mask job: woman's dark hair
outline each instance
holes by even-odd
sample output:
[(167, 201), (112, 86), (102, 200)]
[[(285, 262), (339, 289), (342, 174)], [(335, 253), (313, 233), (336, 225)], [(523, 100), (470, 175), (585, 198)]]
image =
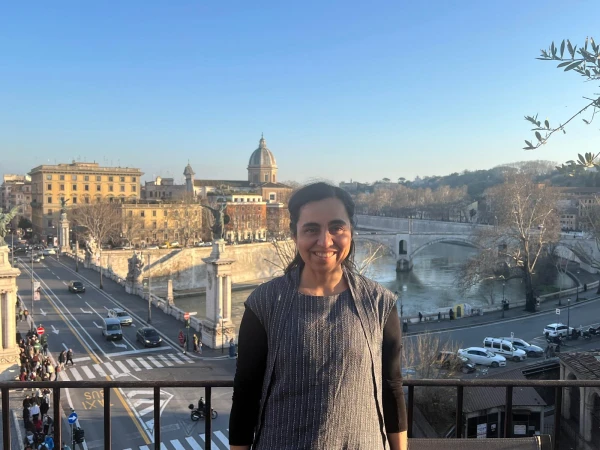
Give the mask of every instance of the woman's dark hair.
[[(302, 207), (309, 203), (331, 198), (335, 198), (341, 201), (345, 208), (353, 232), (355, 225), (355, 204), (349, 193), (338, 187), (322, 182), (319, 182), (307, 185), (294, 192), (288, 203), (288, 208), (290, 216), (290, 231), (293, 237), (297, 236), (297, 226)], [(354, 259), (355, 245), (352, 239), (349, 253), (346, 259), (342, 262), (342, 266), (352, 271), (355, 271)], [(297, 250), (295, 257), (286, 268), (284, 272), (287, 274), (295, 268), (303, 265), (303, 260)]]

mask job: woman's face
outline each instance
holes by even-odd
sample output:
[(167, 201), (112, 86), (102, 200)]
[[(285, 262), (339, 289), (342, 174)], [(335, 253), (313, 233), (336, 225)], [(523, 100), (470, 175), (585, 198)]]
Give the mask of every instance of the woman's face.
[(352, 239), (351, 223), (343, 203), (338, 198), (330, 198), (308, 203), (301, 208), (295, 237), (293, 238), (296, 243), (299, 253), (307, 268), (319, 273), (333, 272), (339, 269), (342, 263), (347, 257), (350, 251)]

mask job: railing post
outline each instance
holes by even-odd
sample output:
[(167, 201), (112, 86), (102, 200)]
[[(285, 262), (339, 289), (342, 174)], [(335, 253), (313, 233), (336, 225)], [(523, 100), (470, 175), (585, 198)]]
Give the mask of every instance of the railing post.
[(457, 386), (457, 391), (456, 414), (456, 422), (455, 426), (456, 430), (456, 438), (462, 438), (462, 424), (463, 406), (464, 386)]
[(160, 387), (155, 386), (154, 389), (154, 399), (153, 397), (154, 403), (154, 446), (155, 450), (161, 450), (161, 448), (160, 411), (161, 407), (160, 402)]
[[(11, 449), (10, 423), (10, 417), (9, 394), (9, 388), (2, 388), (1, 392), (2, 398), (1, 405), (2, 403), (2, 422), (3, 444), (3, 449)], [(23, 443), (19, 443), (20, 446)], [(20, 424), (15, 424), (18, 426)]]
[(211, 414), (212, 410), (212, 399), (211, 397), (212, 391), (211, 387), (205, 387), (205, 393), (206, 399), (205, 406), (206, 410), (205, 414), (205, 450), (211, 450), (212, 446), (212, 418)]
[(555, 399), (554, 422), (553, 450), (559, 450), (559, 446), (560, 440), (562, 407), (563, 389), (562, 387), (555, 387)]
[(61, 416), (61, 409), (60, 405), (61, 397), (61, 388), (55, 387), (53, 390), (53, 424), (55, 444), (55, 448), (62, 448), (62, 439)]
[(110, 409), (111, 401), (111, 391), (109, 387), (104, 387), (103, 390), (104, 399), (103, 397), (104, 407), (104, 446), (105, 450), (111, 450), (112, 435), (111, 424), (111, 413)]
[(507, 386), (506, 389), (505, 415), (504, 430), (504, 438), (508, 438), (512, 437), (512, 415), (513, 393), (513, 386)]
[(414, 386), (410, 385), (412, 386), (408, 386), (408, 400), (407, 423), (407, 432), (408, 438), (413, 438), (413, 431), (414, 397)]

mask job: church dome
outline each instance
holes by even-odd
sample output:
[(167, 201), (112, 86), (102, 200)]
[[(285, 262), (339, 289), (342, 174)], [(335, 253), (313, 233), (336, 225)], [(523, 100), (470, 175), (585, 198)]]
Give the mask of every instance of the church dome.
[(267, 148), (265, 139), (262, 135), (259, 142), (259, 146), (252, 154), (249, 161), (249, 167), (269, 167), (276, 168), (276, 161), (274, 156), (272, 152)]

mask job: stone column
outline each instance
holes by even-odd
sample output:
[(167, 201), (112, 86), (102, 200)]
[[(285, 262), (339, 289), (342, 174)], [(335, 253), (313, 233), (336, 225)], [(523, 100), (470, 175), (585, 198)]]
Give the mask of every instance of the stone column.
[(173, 284), (173, 280), (171, 279), (168, 280), (167, 289), (167, 302), (169, 305), (173, 305), (174, 303)]
[(67, 215), (63, 212), (59, 221), (59, 249), (61, 253), (65, 253), (70, 252), (69, 241), (69, 222), (67, 219)]
[(16, 310), (15, 306), (17, 298), (16, 294), (17, 290), (16, 279), (21, 272), (19, 269), (11, 267), (9, 259), (8, 246), (0, 246), (0, 336), (1, 340), (0, 351), (0, 380), (14, 379), (15, 375), (8, 370), (11, 367), (18, 364), (19, 358), (19, 349), (16, 344)]
[(206, 313), (206, 319), (203, 323), (202, 330), (202, 343), (211, 348), (219, 348), (228, 346), (228, 339), (235, 338), (234, 327), (230, 319), (231, 305), (231, 267), (235, 260), (227, 258), (224, 241), (219, 240), (214, 242), (213, 246), (213, 250), (208, 258), (203, 259), (207, 266)]

